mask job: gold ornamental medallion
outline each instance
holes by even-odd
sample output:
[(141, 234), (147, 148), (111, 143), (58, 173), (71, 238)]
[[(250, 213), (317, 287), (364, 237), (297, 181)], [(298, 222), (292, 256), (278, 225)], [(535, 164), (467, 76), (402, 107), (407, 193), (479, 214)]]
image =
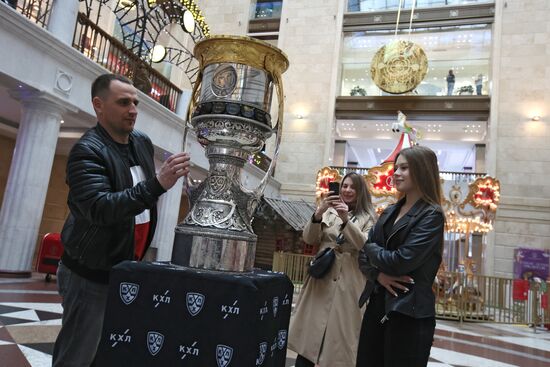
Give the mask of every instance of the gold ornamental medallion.
[(395, 40), (380, 48), (373, 57), (371, 64), (371, 76), (375, 84), (381, 89), (386, 92), (394, 94), (401, 94), (411, 91), (419, 85), (426, 75), (428, 67), (428, 59), (423, 49), (418, 45), (409, 41), (399, 40)]

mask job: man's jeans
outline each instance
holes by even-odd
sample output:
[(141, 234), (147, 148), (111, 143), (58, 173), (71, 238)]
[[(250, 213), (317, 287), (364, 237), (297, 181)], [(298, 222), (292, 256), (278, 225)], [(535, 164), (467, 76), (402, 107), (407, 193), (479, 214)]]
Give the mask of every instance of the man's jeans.
[(90, 281), (79, 276), (60, 263), (57, 273), (57, 280), (59, 292), (62, 297), (63, 314), (61, 330), (55, 343), (52, 367), (76, 367), (92, 365), (100, 340), (108, 291), (108, 285)]

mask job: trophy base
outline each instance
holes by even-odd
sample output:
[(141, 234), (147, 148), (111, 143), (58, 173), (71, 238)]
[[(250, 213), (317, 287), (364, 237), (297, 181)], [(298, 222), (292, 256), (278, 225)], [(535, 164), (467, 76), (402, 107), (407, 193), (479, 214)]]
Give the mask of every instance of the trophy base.
[(180, 224), (176, 228), (171, 262), (175, 264), (195, 268), (224, 271), (241, 272), (247, 272), (252, 270), (254, 262), (257, 237), (254, 233), (239, 232), (199, 226)]

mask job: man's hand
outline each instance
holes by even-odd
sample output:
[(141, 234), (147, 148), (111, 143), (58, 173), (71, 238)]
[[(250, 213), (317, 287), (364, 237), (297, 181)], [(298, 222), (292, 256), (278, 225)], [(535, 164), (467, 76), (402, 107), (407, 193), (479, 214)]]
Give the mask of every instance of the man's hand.
[(394, 288), (399, 289), (406, 292), (410, 290), (404, 285), (402, 283), (414, 284), (414, 280), (410, 277), (405, 275), (401, 276), (391, 276), (384, 273), (380, 272), (377, 278), (378, 283), (380, 283), (388, 292), (394, 296), (398, 296), (394, 289)]
[(157, 174), (157, 179), (161, 185), (165, 190), (168, 190), (175, 185), (175, 184), (180, 177), (185, 176), (189, 173), (190, 165), (190, 154), (182, 152), (173, 155), (167, 158), (160, 168)]

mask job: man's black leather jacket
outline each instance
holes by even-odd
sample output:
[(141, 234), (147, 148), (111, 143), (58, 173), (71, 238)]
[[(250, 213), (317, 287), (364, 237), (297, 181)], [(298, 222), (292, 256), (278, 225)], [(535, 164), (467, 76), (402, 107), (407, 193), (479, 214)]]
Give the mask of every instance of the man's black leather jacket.
[(150, 209), (150, 227), (146, 247), (150, 244), (156, 225), (156, 201), (165, 191), (156, 179), (153, 157), (153, 147), (149, 138), (141, 132), (135, 131), (130, 134), (130, 145), (138, 164), (142, 167), (147, 179), (133, 186), (130, 168), (117, 146), (105, 129), (98, 124), (93, 128), (87, 131), (71, 150), (67, 165), (67, 183), (69, 187), (68, 204), (70, 213), (63, 228), (61, 237), (65, 250), (61, 261), (74, 272), (90, 280), (106, 283), (111, 267), (124, 260), (134, 260), (134, 230), (135, 216), (146, 209)]
[(386, 315), (392, 311), (396, 311), (415, 318), (435, 316), (435, 298), (432, 288), (433, 282), (441, 262), (444, 230), (444, 215), (441, 208), (419, 200), (404, 217), (394, 225), (387, 239), (384, 234), (384, 224), (402, 205), (404, 201), (402, 200), (396, 204), (386, 208), (375, 225), (370, 230), (368, 240), (359, 254), (359, 265), (361, 270), (367, 277), (367, 283), (359, 302), (361, 307), (367, 300), (373, 291), (383, 290), (382, 286), (376, 281), (379, 272), (395, 276), (407, 275), (414, 279), (415, 284), (405, 284), (409, 291), (405, 292), (397, 290), (397, 298), (386, 291), (385, 307)]

